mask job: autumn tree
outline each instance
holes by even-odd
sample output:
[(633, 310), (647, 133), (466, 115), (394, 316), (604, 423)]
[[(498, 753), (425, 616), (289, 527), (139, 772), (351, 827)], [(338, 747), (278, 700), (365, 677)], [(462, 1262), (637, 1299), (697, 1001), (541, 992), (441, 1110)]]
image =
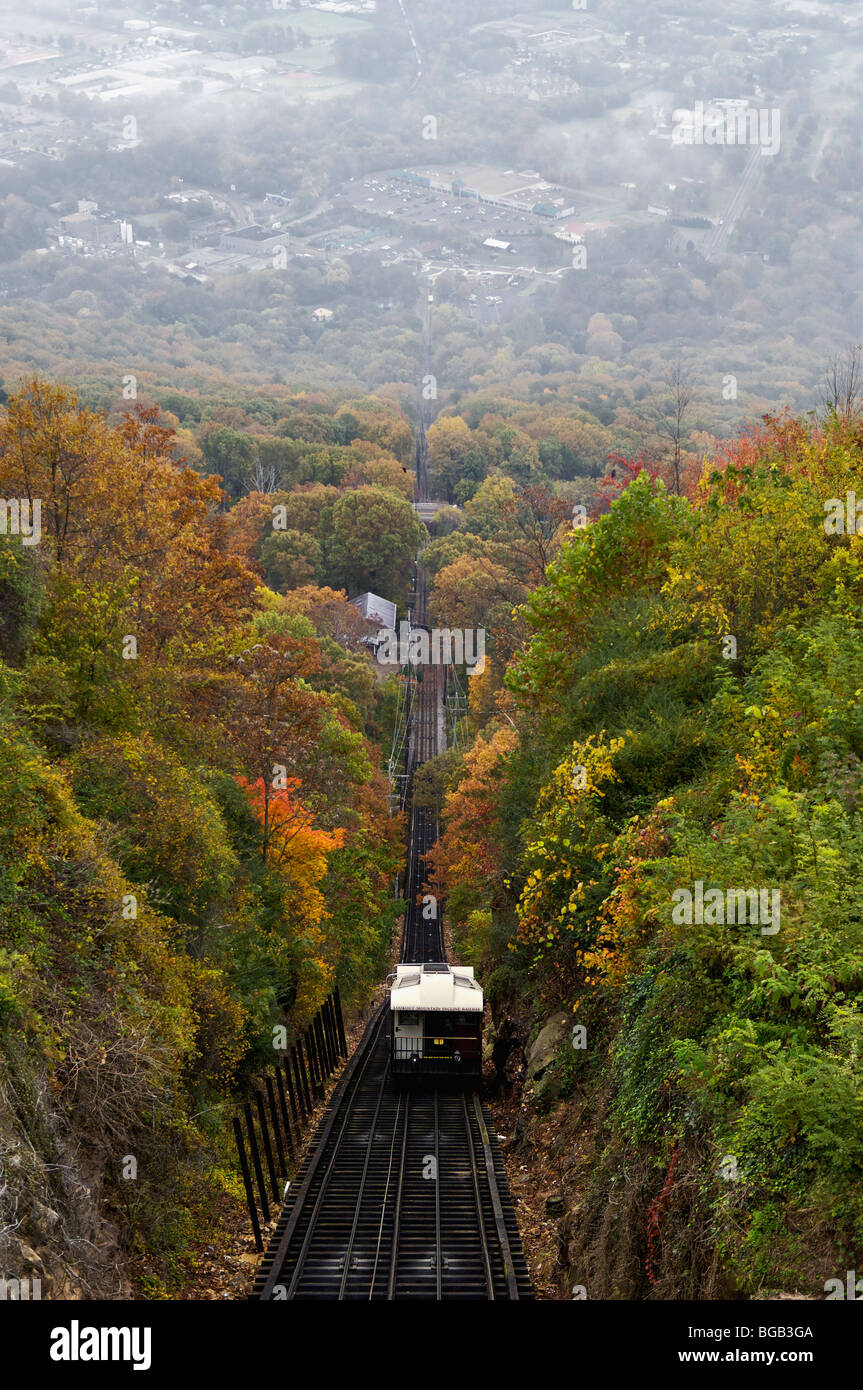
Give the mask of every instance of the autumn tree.
[[(175, 462), (171, 454), (174, 434), (160, 425), (156, 408), (128, 413), (120, 427), (110, 427), (102, 415), (82, 409), (69, 389), (36, 380), (25, 383), (10, 399), (0, 423), (0, 483), (4, 494), (41, 500), (43, 536), (51, 558), (49, 596), (63, 582), (66, 608), (73, 589), (93, 608), (89, 594), (124, 591), (125, 633), (135, 637), (139, 649), (157, 657), (173, 642), (187, 649), (218, 627), (232, 624), (252, 611), (256, 578), (230, 547), (226, 521), (218, 510), (223, 496), (218, 484)], [(74, 623), (67, 624), (68, 639), (74, 640)]]
[(413, 560), (420, 545), (428, 536), (428, 532), (406, 499), (386, 489), (375, 487), (367, 487), (342, 494), (333, 507), (333, 531), (329, 554), (331, 569), (330, 582), (354, 593), (370, 590), (402, 601), (406, 597)]
[(505, 727), (479, 737), (465, 756), (463, 769), (446, 797), (444, 805), (444, 830), (438, 845), (429, 857), (434, 873), (434, 879), (458, 919), (464, 920), (469, 912), (478, 907), (488, 907), (499, 900), (502, 889), (503, 848), (499, 832), (498, 813), (500, 790), (507, 757), (518, 746), (518, 735), (511, 727)]
[(487, 469), (486, 460), (465, 421), (459, 416), (442, 416), (428, 429), (429, 466), (433, 493), (445, 500), (462, 502), (472, 495), (485, 476)]

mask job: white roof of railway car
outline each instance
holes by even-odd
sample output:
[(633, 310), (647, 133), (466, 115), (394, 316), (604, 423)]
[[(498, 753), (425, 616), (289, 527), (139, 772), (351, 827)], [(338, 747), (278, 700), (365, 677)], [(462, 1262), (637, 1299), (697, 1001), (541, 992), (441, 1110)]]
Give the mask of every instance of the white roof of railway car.
[(473, 968), (459, 966), (442, 968), (439, 964), (431, 970), (420, 964), (399, 964), (396, 969), (396, 979), (391, 987), (390, 1010), (417, 1010), (423, 1012), (477, 1011), (482, 1012), (484, 1005), (482, 988), (475, 981)]

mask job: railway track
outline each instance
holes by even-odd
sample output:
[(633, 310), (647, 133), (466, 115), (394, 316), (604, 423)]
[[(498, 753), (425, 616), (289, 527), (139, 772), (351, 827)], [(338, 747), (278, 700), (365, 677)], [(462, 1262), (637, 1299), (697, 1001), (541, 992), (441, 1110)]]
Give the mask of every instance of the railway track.
[(407, 904), (402, 941), (401, 960), (422, 962), (445, 960), (441, 914), (439, 909), (432, 918), (424, 914), (422, 898), (428, 871), (427, 856), (438, 838), (439, 827), (435, 813), (429, 809), (415, 804), (413, 794), (413, 776), (417, 768), (438, 752), (438, 710), (442, 695), (442, 667), (430, 666), (424, 669), (413, 708), (414, 730), (409, 746), (410, 771), (409, 778), (409, 811), (408, 856), (405, 893)]
[[(497, 1143), (477, 1094), (443, 1086), (419, 1091), (398, 1085), (389, 1073), (388, 1008), (384, 1003), (374, 1015), (339, 1084), (287, 1200), (250, 1295), (260, 1300), (488, 1300), (532, 1298), (532, 1291)], [(442, 667), (426, 667), (415, 686), (408, 753), (411, 780), (405, 915), (401, 954), (402, 961), (440, 961), (445, 959), (440, 910), (427, 917), (422, 902), (427, 856), (439, 833), (434, 812), (413, 802), (412, 773), (438, 750), (438, 707), (443, 695)], [(424, 578), (418, 581), (415, 621), (425, 618)]]
[(318, 1143), (298, 1178), (294, 1196), (287, 1202), (251, 1296), (264, 1300), (388, 1301), (403, 1300), (489, 1300), (530, 1298), (531, 1290), (498, 1150), (477, 1095), (439, 1089), (417, 1092), (393, 1086), (388, 1074), (385, 1007), (373, 1019), (323, 1123)]
[[(384, 1002), (373, 1016), (359, 1045), (347, 1065), (287, 1199), (256, 1278), (250, 1297), (267, 1301), (521, 1300), (534, 1297), (496, 1139), (477, 1094), (443, 1084), (420, 1090), (398, 1084), (390, 1074), (389, 1009)], [(440, 750), (445, 668), (428, 664), (410, 674), (406, 770), (407, 776), (408, 836), (405, 888), (406, 908), (401, 945), (401, 962), (440, 962), (446, 960), (441, 908), (424, 913), (422, 897), (428, 875), (427, 856), (437, 840), (439, 828), (435, 811), (414, 802), (414, 773)], [(426, 574), (418, 567), (412, 618), (414, 627), (426, 625)], [(422, 414), (418, 440), (418, 497), (424, 493), (425, 473), (421, 466), (424, 437)]]

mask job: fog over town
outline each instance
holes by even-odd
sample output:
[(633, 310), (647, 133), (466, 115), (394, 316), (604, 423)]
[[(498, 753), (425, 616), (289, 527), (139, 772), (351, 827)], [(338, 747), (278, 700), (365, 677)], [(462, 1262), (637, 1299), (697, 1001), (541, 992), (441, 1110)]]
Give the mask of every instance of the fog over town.
[(808, 407), (826, 359), (859, 336), (862, 15), (854, 4), (734, 0), (720, 7), (599, 0), (543, 6), (480, 0), (334, 0), (248, 3), (66, 4), (40, 2), (26, 8), (6, 3), (0, 15), (0, 323), (13, 369), (58, 368), (80, 358), (107, 368), (143, 356), (156, 376), (175, 385), (211, 368), (372, 387), (414, 377), (422, 294), (429, 287), (441, 309), (434, 348), (452, 391), (495, 378), (501, 360), (509, 373), (599, 375), (609, 411), (624, 382), (636, 394), (672, 355), (685, 349), (703, 382), (702, 425), (720, 433), (768, 406)]

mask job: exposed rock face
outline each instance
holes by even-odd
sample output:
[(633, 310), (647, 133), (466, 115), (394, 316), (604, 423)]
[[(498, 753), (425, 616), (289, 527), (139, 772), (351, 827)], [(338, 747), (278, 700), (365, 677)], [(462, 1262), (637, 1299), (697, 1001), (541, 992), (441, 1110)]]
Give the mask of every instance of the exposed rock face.
[(5, 1298), (18, 1296), (8, 1290), (10, 1283), (29, 1287), (26, 1297), (44, 1299), (121, 1298), (130, 1294), (117, 1227), (104, 1213), (104, 1175), (108, 1157), (80, 1127), (70, 1127), (68, 1115), (50, 1105), (51, 1089), (43, 1072), (29, 1070), (25, 1060), (17, 1075), (17, 1091), (8, 1075), (0, 1089), (0, 1281), (7, 1283)]
[(552, 1016), (545, 1024), (537, 1037), (529, 1046), (526, 1053), (526, 1070), (528, 1080), (535, 1084), (541, 1080), (553, 1060), (566, 1034), (569, 1017), (564, 1011)]
[(523, 1035), (521, 1027), (511, 1018), (505, 1017), (500, 1025), (494, 1030), (490, 1053), (490, 1058), (495, 1068), (496, 1086), (511, 1086), (513, 1082), (513, 1074), (519, 1063), (519, 1058), (523, 1059)]

